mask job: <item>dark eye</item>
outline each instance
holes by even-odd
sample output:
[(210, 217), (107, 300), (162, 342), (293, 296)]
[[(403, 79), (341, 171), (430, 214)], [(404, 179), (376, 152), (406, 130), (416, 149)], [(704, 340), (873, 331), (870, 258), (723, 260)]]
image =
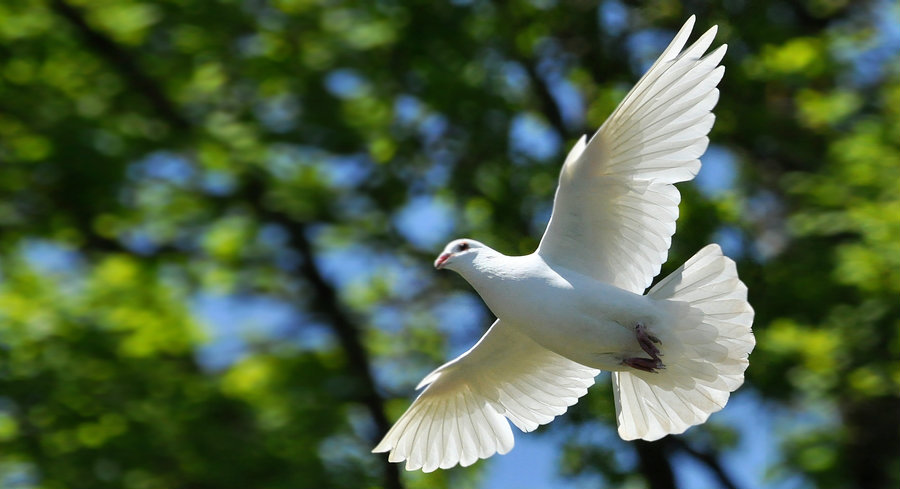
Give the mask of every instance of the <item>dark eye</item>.
[(467, 242), (463, 242), (464, 243), (460, 243), (458, 246), (459, 251), (464, 251), (468, 249), (469, 249), (469, 245)]

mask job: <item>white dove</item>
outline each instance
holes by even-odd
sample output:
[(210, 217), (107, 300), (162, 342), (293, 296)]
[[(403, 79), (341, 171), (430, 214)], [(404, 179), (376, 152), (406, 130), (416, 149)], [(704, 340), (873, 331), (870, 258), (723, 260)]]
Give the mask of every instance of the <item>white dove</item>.
[(673, 184), (696, 176), (713, 121), (726, 44), (703, 56), (716, 34), (715, 26), (682, 52), (695, 21), (692, 15), (658, 59), (589, 141), (582, 136), (564, 161), (549, 224), (536, 252), (525, 256), (506, 256), (472, 239), (451, 241), (434, 263), (436, 268), (455, 270), (472, 285), (498, 319), (473, 348), (427, 375), (416, 388), (426, 387), (372, 452), (390, 452), (390, 462), (406, 461), (406, 469), (423, 471), (471, 465), (478, 459), (510, 451), (515, 441), (507, 419), (526, 433), (552, 420), (583, 396), (601, 369), (611, 371), (619, 434), (624, 440), (655, 440), (705, 422), (710, 414), (724, 408), (730, 394), (743, 383), (748, 357), (756, 342), (750, 328), (754, 314), (734, 264), (715, 243), (707, 246), (642, 296), (666, 259), (677, 217), (680, 194)]

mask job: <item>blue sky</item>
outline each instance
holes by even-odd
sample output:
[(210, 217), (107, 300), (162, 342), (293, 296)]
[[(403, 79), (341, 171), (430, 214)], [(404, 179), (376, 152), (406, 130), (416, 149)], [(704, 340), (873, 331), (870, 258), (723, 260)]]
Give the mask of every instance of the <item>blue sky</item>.
[[(781, 455), (778, 445), (779, 434), (790, 426), (813, 425), (821, 421), (816, 417), (774, 408), (763, 403), (752, 391), (746, 389), (737, 391), (723, 411), (713, 415), (710, 421), (734, 427), (740, 432), (740, 442), (736, 448), (725, 453), (722, 460), (723, 466), (739, 487), (746, 488), (792, 489), (806, 486), (800, 479), (774, 480), (768, 475), (769, 469), (776, 465)], [(527, 434), (516, 432), (516, 447), (507, 455), (494, 457), (484, 462), (487, 466), (483, 489), (520, 488), (539, 488), (574, 489), (582, 487), (577, 480), (566, 479), (558, 475), (557, 466), (565, 433), (563, 429), (556, 432), (552, 428), (546, 432)], [(721, 486), (711, 473), (700, 463), (686, 455), (679, 455), (673, 459), (675, 474), (680, 487), (695, 489), (717, 489)]]

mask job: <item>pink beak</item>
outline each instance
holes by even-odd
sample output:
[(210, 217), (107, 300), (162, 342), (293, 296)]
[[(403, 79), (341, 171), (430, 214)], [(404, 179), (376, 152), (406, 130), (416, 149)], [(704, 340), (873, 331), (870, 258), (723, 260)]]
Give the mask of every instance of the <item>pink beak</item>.
[(451, 253), (442, 253), (436, 260), (434, 263), (435, 268), (437, 269), (441, 269), (446, 261), (451, 257)]

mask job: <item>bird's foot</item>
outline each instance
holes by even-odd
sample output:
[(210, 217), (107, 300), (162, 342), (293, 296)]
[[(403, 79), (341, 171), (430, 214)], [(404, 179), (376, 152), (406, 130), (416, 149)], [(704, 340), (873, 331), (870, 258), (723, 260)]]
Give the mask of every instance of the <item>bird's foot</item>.
[(654, 344), (661, 344), (660, 340), (655, 336), (648, 332), (645, 326), (641, 323), (637, 323), (635, 327), (635, 333), (639, 344), (644, 351), (654, 360), (658, 360), (661, 355), (659, 348)]
[(653, 358), (631, 357), (622, 359), (622, 364), (636, 369), (652, 373), (654, 373), (658, 370), (665, 369), (665, 366), (659, 358), (651, 359)]

